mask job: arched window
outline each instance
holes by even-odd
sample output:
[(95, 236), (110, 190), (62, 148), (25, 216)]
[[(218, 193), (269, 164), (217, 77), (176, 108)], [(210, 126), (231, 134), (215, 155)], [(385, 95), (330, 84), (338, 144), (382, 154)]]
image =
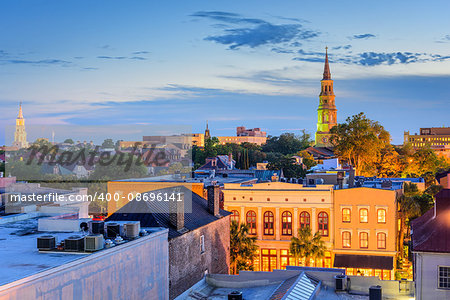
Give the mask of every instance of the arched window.
[(359, 212), (360, 214), (360, 223), (367, 223), (368, 221), (368, 209), (362, 208), (362, 210), (361, 208)]
[(264, 214), (264, 235), (273, 235), (274, 233), (274, 216), (272, 212), (270, 211), (266, 211)]
[(235, 210), (232, 210), (231, 213), (232, 213), (230, 218), (232, 223), (234, 221), (238, 223), (239, 223), (239, 212)]
[(251, 210), (247, 212), (246, 217), (246, 222), (249, 227), (249, 234), (254, 235), (256, 235), (256, 213), (253, 211)]
[(318, 217), (318, 232), (323, 236), (328, 236), (328, 214), (325, 212), (319, 212)]
[(310, 227), (310, 214), (308, 212), (304, 211), (300, 213), (300, 228), (309, 227)]
[(350, 248), (351, 246), (351, 233), (347, 231), (344, 231), (342, 234), (342, 242), (343, 248)]
[(348, 208), (343, 208), (342, 211), (342, 222), (346, 223), (350, 223), (351, 219), (351, 210)]
[(282, 235), (292, 235), (292, 216), (291, 212), (287, 211), (284, 211), (282, 214)]
[(386, 234), (381, 232), (377, 234), (377, 248), (380, 249), (386, 249)]
[(378, 209), (377, 214), (377, 219), (378, 223), (386, 223), (386, 210), (384, 209)]
[(360, 248), (368, 248), (368, 233), (366, 232), (361, 232), (360, 235)]

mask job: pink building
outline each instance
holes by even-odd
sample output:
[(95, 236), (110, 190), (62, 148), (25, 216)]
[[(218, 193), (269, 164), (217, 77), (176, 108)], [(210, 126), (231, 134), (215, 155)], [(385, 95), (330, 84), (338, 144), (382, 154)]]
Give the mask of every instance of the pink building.
[(261, 130), (260, 128), (246, 129), (246, 127), (242, 126), (238, 127), (237, 126), (236, 132), (237, 130), (237, 136), (243, 136), (262, 137), (266, 137), (266, 132), (262, 131)]

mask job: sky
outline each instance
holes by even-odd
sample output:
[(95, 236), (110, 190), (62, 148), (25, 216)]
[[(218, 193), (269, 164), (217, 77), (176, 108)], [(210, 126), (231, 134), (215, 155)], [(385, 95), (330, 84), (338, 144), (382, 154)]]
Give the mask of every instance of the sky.
[[(338, 122), (343, 122), (348, 117), (363, 111), (370, 119), (378, 121), (389, 131), (395, 144), (402, 144), (404, 130), (415, 134), (422, 127), (449, 126), (450, 82), (450, 2), (446, 1), (340, 1), (141, 1), (98, 1), (2, 0), (0, 4), (0, 127), (11, 130), (21, 101), (27, 126), (46, 125), (127, 125), (189, 126), (193, 132), (203, 132), (207, 119), (213, 136), (234, 135), (236, 126), (259, 127), (273, 135), (289, 132), (299, 133), (304, 129), (313, 135), (316, 129), (318, 99), (326, 45), (328, 49), (338, 112)], [(5, 130), (0, 130), (0, 144), (11, 143), (5, 137)], [(30, 141), (39, 136), (29, 136)]]

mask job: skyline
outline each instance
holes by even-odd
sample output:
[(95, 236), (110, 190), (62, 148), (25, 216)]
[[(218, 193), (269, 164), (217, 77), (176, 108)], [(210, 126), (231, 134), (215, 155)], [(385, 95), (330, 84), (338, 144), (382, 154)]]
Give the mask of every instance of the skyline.
[[(89, 125), (146, 123), (159, 125), (172, 124), (191, 125), (194, 132), (202, 132), (208, 119), (212, 135), (234, 135), (236, 126), (260, 127), (271, 135), (289, 132), (299, 133), (302, 128), (312, 135), (316, 129), (316, 112), (322, 74), (325, 46), (329, 47), (331, 73), (334, 80), (338, 122), (362, 111), (370, 118), (380, 122), (391, 134), (394, 144), (402, 143), (403, 131), (418, 132), (420, 127), (449, 126), (444, 108), (449, 103), (450, 61), (450, 21), (444, 16), (449, 3), (436, 1), (434, 6), (412, 1), (406, 8), (400, 3), (389, 4), (390, 10), (385, 9), (388, 2), (382, 2), (376, 7), (362, 5), (357, 7), (325, 1), (319, 5), (289, 1), (282, 6), (267, 2), (228, 3), (195, 1), (188, 4), (179, 1), (174, 9), (171, 3), (150, 3), (138, 0), (132, 8), (116, 2), (41, 2), (38, 8), (28, 0), (2, 4), (0, 51), (0, 99), (4, 112), (0, 121), (2, 128), (15, 123), (19, 101), (23, 102), (26, 124), (66, 124)], [(0, 143), (4, 142), (5, 132), (0, 132)]]

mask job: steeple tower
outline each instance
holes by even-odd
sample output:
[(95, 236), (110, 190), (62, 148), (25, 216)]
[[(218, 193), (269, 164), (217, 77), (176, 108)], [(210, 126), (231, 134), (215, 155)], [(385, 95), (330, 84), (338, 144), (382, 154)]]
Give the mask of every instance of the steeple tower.
[(208, 127), (208, 121), (206, 121), (206, 126), (205, 133), (204, 138), (205, 136), (205, 140), (210, 138), (210, 131)]
[(318, 119), (317, 126), (317, 130), (315, 138), (315, 147), (332, 147), (332, 144), (330, 142), (330, 131), (332, 127), (336, 126), (337, 122), (337, 110), (335, 104), (335, 97), (333, 89), (333, 80), (331, 79), (331, 75), (328, 58), (328, 52), (327, 54), (328, 47), (326, 47), (325, 63), (324, 68), (323, 78), (321, 81), (321, 92), (319, 96)]
[(23, 116), (22, 107), (20, 102), (19, 107), (19, 111), (18, 116), (16, 119), (16, 130), (15, 130), (13, 146), (16, 147), (20, 148), (24, 148), (28, 147), (27, 137), (25, 129), (25, 120)]

